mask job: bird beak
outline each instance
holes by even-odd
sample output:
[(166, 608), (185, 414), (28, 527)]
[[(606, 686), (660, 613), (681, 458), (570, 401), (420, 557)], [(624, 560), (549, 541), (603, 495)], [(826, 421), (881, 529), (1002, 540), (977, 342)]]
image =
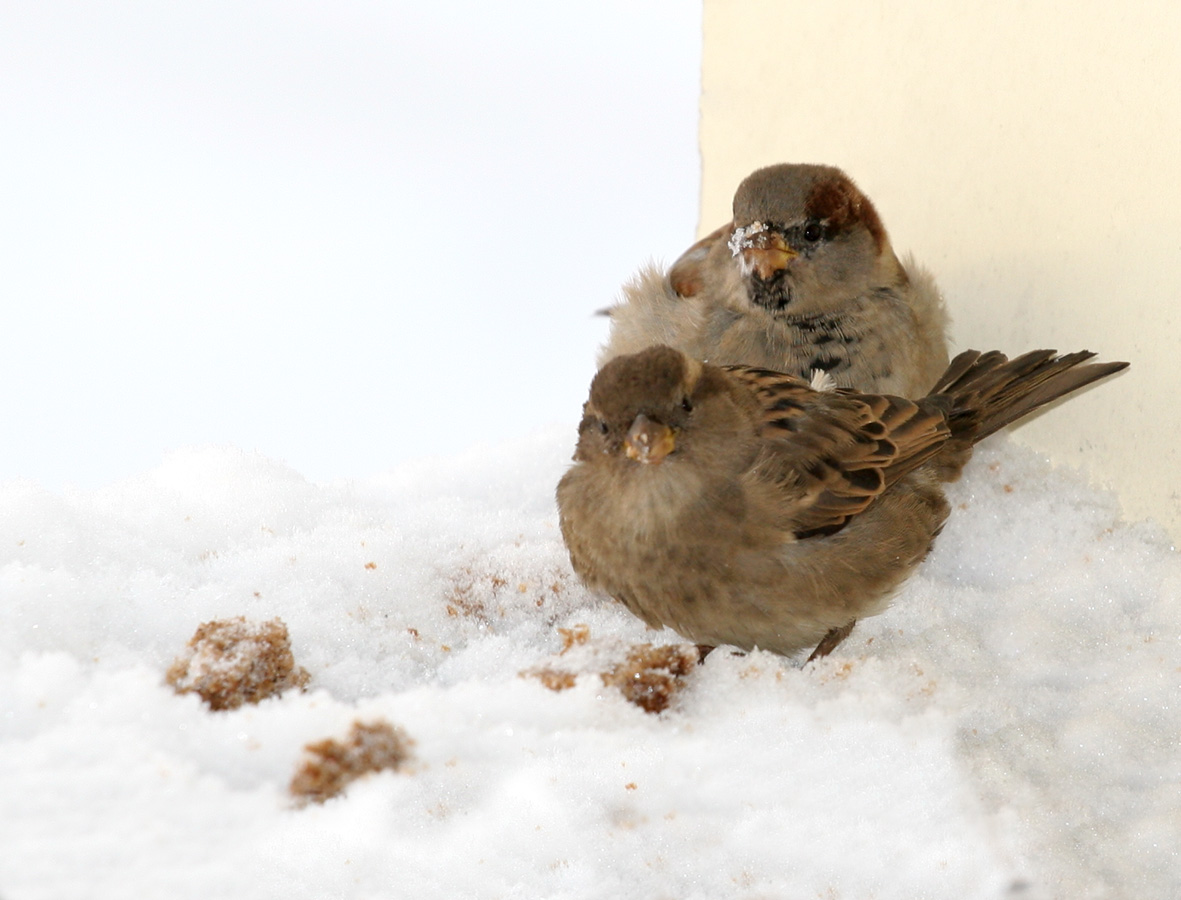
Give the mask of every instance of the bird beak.
[(625, 438), (625, 449), (627, 457), (645, 464), (659, 464), (675, 447), (675, 439), (672, 430), (667, 426), (649, 419), (644, 414), (640, 414), (634, 420)]
[(755, 272), (762, 280), (768, 280), (778, 272), (784, 269), (790, 261), (799, 255), (797, 251), (788, 246), (782, 235), (760, 223), (754, 223), (750, 226), (737, 230), (730, 243), (731, 250), (735, 256), (741, 255), (743, 269), (745, 273)]

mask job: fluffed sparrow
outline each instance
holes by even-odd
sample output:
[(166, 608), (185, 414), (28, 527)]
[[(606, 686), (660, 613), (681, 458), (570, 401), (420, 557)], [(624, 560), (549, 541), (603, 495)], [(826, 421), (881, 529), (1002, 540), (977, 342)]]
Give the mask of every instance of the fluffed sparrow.
[(949, 513), (942, 485), (958, 477), (976, 442), (1038, 408), (1127, 366), (1125, 362), (1089, 363), (1090, 351), (1058, 356), (1051, 350), (1034, 351), (1010, 360), (1000, 352), (958, 354), (929, 395), (918, 400), (846, 390), (816, 391), (795, 377), (758, 368), (704, 364), (664, 345), (610, 360), (595, 376), (584, 410), (574, 462), (557, 487), (561, 531), (575, 571), (589, 587), (615, 597), (652, 627), (667, 626), (703, 646), (757, 647), (785, 655), (816, 645), (815, 657), (833, 650), (858, 618), (882, 612), (891, 595), (925, 557)]
[(828, 372), (838, 386), (912, 397), (924, 396), (948, 364), (946, 308), (930, 274), (910, 261), (900, 264), (873, 204), (841, 170), (829, 166), (782, 164), (756, 170), (739, 185), (733, 201), (733, 220), (693, 245), (664, 273), (654, 266), (645, 267), (624, 288), (624, 301), (607, 310), (613, 324), (599, 363), (662, 342), (713, 364), (743, 364), (764, 367), (809, 379), (816, 370)]

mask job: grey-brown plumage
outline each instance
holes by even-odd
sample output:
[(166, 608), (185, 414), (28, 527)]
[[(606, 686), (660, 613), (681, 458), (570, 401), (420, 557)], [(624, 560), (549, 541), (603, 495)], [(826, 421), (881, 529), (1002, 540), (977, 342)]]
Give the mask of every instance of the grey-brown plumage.
[(1010, 359), (998, 352), (967, 351), (954, 359), (929, 395), (918, 400), (846, 390), (815, 391), (800, 379), (764, 369), (703, 364), (665, 345), (611, 360), (594, 378), (581, 422), (575, 461), (557, 488), (561, 530), (575, 571), (592, 588), (613, 596), (651, 626), (668, 626), (698, 644), (761, 648), (787, 655), (815, 645), (820, 655), (836, 647), (856, 619), (880, 612), (894, 591), (926, 555), (949, 513), (942, 485), (958, 477), (976, 442), (1044, 405), (1126, 367), (1126, 363), (1090, 363), (1089, 351), (1060, 356), (1045, 349)]
[(662, 342), (713, 364), (742, 364), (765, 367), (810, 379), (815, 371), (826, 371), (837, 386), (910, 397), (924, 396), (948, 363), (946, 309), (931, 276), (909, 260), (904, 266), (895, 255), (885, 229), (872, 203), (841, 170), (826, 166), (783, 164), (756, 170), (739, 185), (733, 201), (733, 220), (693, 245), (665, 272), (650, 265), (624, 288), (624, 300), (609, 310), (613, 326), (599, 363)]

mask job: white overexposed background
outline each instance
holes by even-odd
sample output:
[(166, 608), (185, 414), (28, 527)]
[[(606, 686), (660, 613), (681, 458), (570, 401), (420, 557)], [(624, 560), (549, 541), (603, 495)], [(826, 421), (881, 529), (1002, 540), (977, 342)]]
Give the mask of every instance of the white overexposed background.
[(5, 3), (0, 34), (0, 367), (4, 399), (0, 478), (28, 477), (48, 487), (95, 487), (157, 465), (169, 449), (214, 443), (261, 451), (317, 481), (370, 475), (410, 458), (443, 454), (576, 419), (607, 324), (592, 313), (610, 303), (629, 274), (649, 258), (671, 259), (693, 240), (699, 196), (697, 133), (701, 10), (696, 2), (541, 3), (68, 3)]

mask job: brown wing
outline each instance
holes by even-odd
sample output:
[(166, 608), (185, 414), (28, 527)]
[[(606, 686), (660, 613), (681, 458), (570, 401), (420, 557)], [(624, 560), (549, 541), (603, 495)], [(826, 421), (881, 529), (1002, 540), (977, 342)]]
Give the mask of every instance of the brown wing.
[(862, 394), (851, 390), (815, 391), (800, 379), (774, 371), (731, 365), (726, 369), (753, 392), (762, 407), (765, 448), (757, 467), (756, 477), (775, 484), (783, 495), (785, 518), (798, 538), (834, 533), (866, 508), (892, 484), (936, 453), (950, 437), (945, 414), (938, 405), (885, 395)]
[(668, 277), (673, 288), (681, 297), (693, 297), (701, 291), (705, 284), (704, 263), (718, 244), (726, 244), (733, 230), (733, 222), (722, 226), (696, 242), (681, 255), (668, 270)]

